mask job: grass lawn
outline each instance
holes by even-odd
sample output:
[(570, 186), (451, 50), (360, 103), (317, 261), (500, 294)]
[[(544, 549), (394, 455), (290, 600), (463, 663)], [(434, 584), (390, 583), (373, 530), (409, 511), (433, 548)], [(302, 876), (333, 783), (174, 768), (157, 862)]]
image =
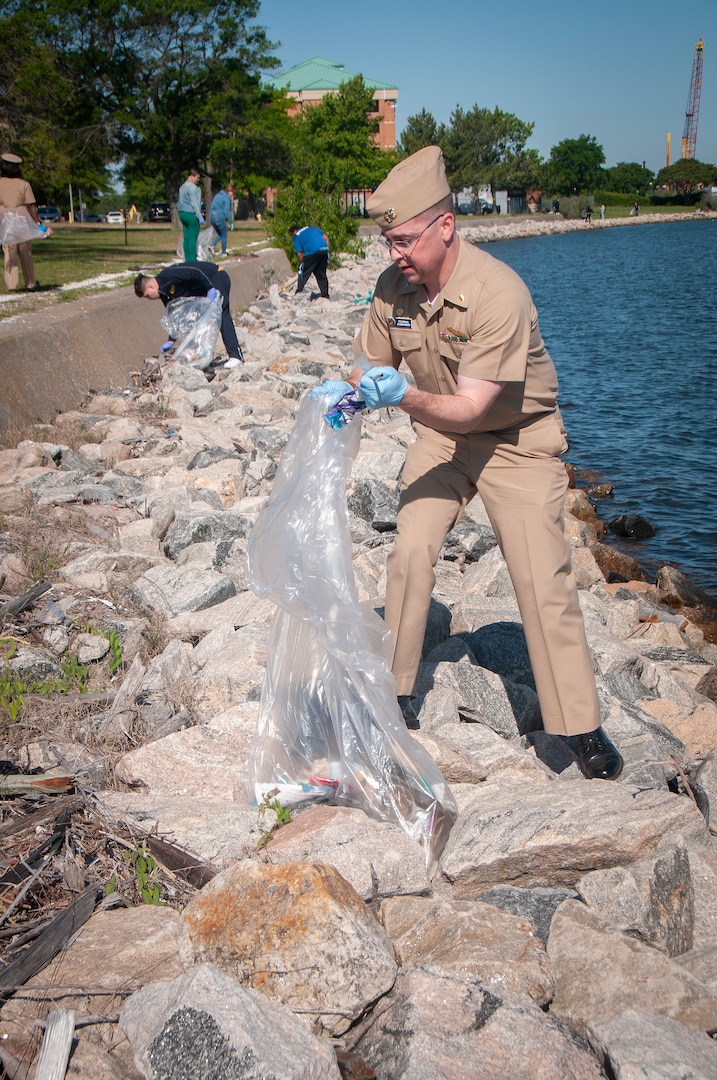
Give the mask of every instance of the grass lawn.
[[(152, 269), (174, 259), (179, 234), (168, 224), (117, 225), (60, 223), (52, 226), (53, 232), (50, 238), (33, 243), (33, 256), (37, 277), (42, 290), (82, 283), (102, 275), (127, 274), (128, 280), (141, 269)], [(263, 225), (254, 221), (236, 222), (234, 231), (229, 233), (228, 251), (232, 255), (241, 255), (257, 249), (267, 237)], [(73, 290), (67, 290), (62, 293), (63, 299), (72, 299), (79, 294)]]

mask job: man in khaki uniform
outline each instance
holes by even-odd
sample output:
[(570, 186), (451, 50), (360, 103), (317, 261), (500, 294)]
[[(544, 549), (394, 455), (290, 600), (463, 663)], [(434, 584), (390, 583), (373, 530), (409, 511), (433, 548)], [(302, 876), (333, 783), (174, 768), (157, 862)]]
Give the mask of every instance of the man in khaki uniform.
[[(428, 146), (397, 165), (367, 202), (367, 211), (380, 226), (394, 262), (379, 278), (356, 351), (364, 350), (373, 368), (352, 373), (370, 409), (396, 405), (411, 416), (417, 440), (407, 450), (397, 522), (397, 538), (388, 562), (386, 619), (394, 638), (393, 670), (404, 715), (408, 717), (435, 576), (434, 569), (443, 541), (476, 491), (480, 492), (516, 590), (546, 732), (574, 736), (580, 768), (590, 778), (616, 779), (622, 769), (622, 758), (601, 728), (595, 680), (563, 526), (563, 505), (568, 476), (558, 456), (568, 448), (558, 407), (556, 371), (540, 335), (537, 314), (527, 287), (511, 268), (458, 238), (441, 149)], [(415, 378), (415, 388), (397, 370), (403, 359)]]

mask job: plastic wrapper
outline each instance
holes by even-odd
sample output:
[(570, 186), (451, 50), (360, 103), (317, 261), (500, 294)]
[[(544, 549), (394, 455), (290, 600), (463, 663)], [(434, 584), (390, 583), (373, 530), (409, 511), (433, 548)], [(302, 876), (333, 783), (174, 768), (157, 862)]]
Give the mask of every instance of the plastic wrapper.
[(271, 498), (252, 529), (247, 556), (247, 584), (260, 596), (278, 605), (268, 644), (267, 668), (262, 693), (257, 731), (245, 769), (248, 801), (261, 806), (276, 800), (285, 807), (319, 800), (360, 808), (373, 817), (400, 825), (413, 839), (425, 845), (427, 869), (432, 873), (457, 815), (456, 805), (438, 766), (408, 732), (397, 702), (397, 687), (390, 669), (391, 653), (388, 628), (370, 606), (360, 603), (353, 575), (351, 540), (346, 496), (346, 478), (360, 445), (360, 421), (334, 429), (323, 419), (324, 402), (307, 396), (303, 401), (273, 485)]
[(324, 420), (333, 428), (338, 429), (345, 426), (360, 412), (366, 408), (366, 404), (357, 390), (346, 392), (324, 415)]
[(0, 212), (0, 243), (11, 245), (46, 238), (51, 234), (51, 230), (46, 226), (36, 223), (24, 208), (5, 209)]
[(183, 297), (170, 301), (161, 320), (161, 325), (167, 330), (169, 337), (176, 341), (173, 358), (202, 369), (208, 368), (213, 360), (215, 347), (219, 334), (222, 316), (222, 303), (220, 295), (215, 301), (200, 297)]

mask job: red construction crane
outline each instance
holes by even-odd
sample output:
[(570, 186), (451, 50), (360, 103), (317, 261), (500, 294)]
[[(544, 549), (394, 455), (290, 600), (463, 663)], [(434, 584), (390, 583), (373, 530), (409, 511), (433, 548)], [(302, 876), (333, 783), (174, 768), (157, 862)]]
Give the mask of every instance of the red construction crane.
[(700, 37), (695, 48), (690, 88), (687, 107), (685, 124), (681, 144), (681, 158), (686, 159), (695, 158), (699, 110), (701, 90), (704, 44)]

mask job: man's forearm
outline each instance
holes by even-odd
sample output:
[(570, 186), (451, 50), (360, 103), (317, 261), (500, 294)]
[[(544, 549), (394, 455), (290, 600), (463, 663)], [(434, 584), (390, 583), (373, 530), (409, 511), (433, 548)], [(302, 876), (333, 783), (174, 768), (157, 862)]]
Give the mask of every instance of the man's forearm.
[(497, 397), (504, 385), (499, 383), (485, 382), (478, 393), (474, 392), (469, 396), (460, 392), (450, 395), (432, 394), (421, 390), (409, 384), (401, 402), (397, 407), (422, 424), (439, 430), (465, 434), (475, 429)]

